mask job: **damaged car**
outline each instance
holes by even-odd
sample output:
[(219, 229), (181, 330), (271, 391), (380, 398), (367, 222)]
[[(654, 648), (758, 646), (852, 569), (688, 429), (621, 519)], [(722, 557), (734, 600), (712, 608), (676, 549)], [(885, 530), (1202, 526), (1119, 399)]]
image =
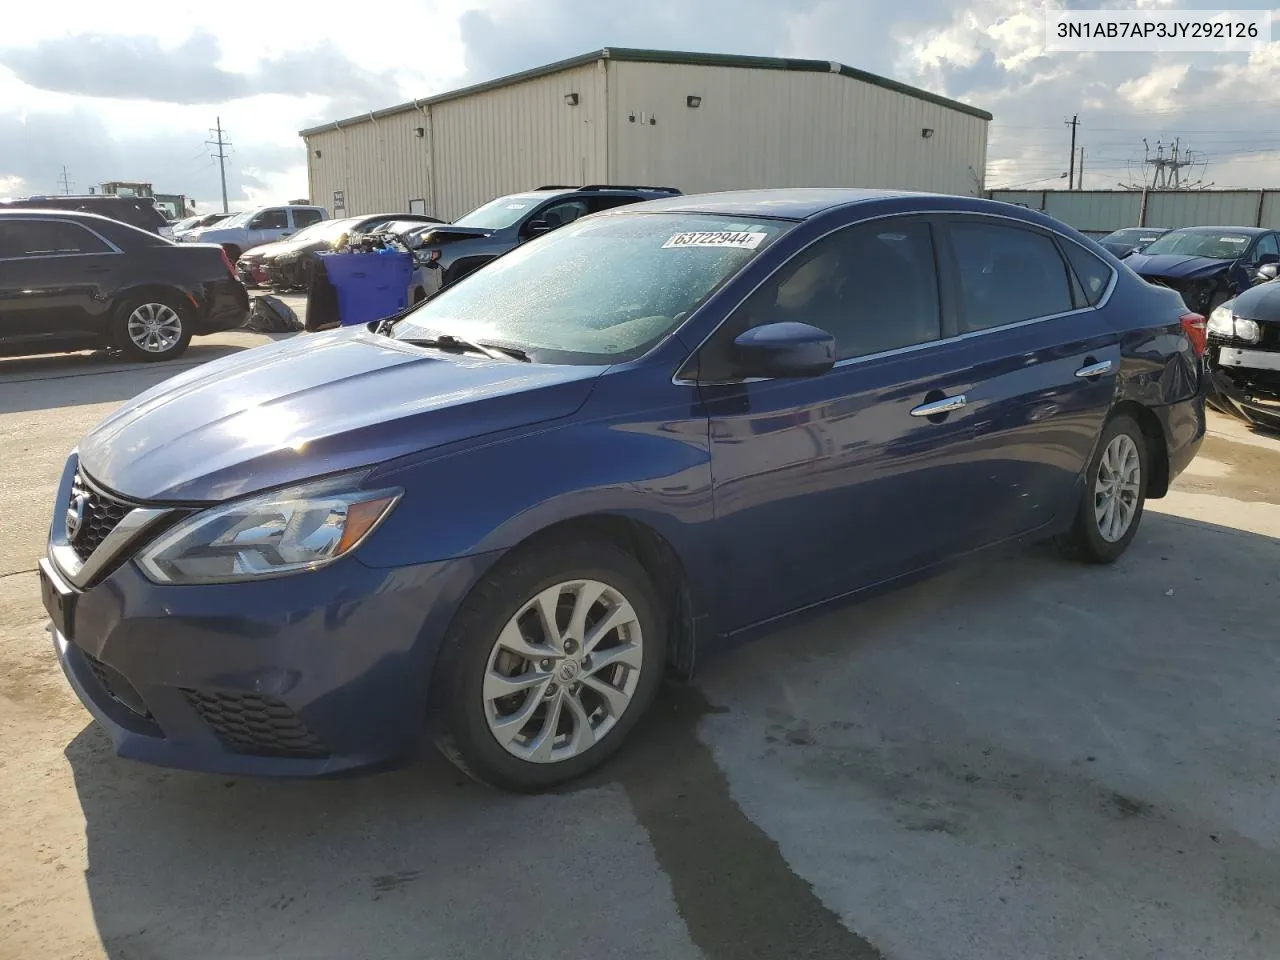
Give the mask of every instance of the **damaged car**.
[(1280, 430), (1280, 282), (1276, 282), (1280, 267), (1270, 262), (1257, 269), (1259, 284), (1212, 312), (1207, 326), (1208, 348), (1206, 355), (1209, 385), (1209, 404), (1217, 409), (1259, 426)]
[(1179, 293), (1189, 308), (1207, 316), (1231, 298), (1250, 288), (1255, 281), (1256, 271), (1261, 265), (1280, 262), (1280, 240), (1276, 232), (1265, 228), (1205, 226), (1175, 229), (1154, 240), (1142, 250), (1125, 258), (1124, 264), (1148, 282), (1172, 288)]

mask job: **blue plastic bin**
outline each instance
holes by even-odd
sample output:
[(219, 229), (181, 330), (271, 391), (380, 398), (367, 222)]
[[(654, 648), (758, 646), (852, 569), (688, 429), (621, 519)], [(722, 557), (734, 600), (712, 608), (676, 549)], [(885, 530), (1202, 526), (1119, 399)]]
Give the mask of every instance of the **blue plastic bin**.
[(384, 252), (321, 254), (328, 278), (337, 295), (340, 325), (365, 324), (394, 314), (408, 306), (408, 290), (414, 268), (413, 256), (407, 252), (390, 251)]

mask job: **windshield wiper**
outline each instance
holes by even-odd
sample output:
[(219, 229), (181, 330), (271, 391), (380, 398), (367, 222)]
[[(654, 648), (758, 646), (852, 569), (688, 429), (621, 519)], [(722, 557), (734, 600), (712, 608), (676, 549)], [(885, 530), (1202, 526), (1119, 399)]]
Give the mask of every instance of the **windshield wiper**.
[(531, 362), (527, 353), (517, 348), (492, 345), (466, 339), (450, 334), (439, 334), (433, 337), (417, 338), (407, 338), (400, 342), (421, 346), (466, 350), (481, 354), (492, 359), (513, 359), (523, 362)]

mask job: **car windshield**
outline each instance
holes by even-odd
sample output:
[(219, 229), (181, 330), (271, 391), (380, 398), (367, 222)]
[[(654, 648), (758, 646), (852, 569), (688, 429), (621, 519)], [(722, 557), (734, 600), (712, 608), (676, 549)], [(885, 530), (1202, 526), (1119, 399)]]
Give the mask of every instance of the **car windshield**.
[(1223, 260), (1233, 260), (1244, 254), (1252, 238), (1246, 234), (1227, 231), (1201, 231), (1175, 230), (1163, 235), (1144, 248), (1143, 255), (1171, 254)]
[(243, 225), (250, 219), (255, 211), (246, 211), (234, 214), (227, 218), (218, 222), (216, 226), (223, 227), (231, 227)]
[(515, 195), (497, 199), (483, 205), (454, 222), (459, 226), (498, 230), (513, 225), (535, 207), (542, 197), (535, 197)]
[(174, 231), (185, 230), (194, 227), (197, 223), (199, 218), (192, 217), (181, 220), (176, 223), (172, 227)]
[(393, 327), (392, 336), (402, 340), (432, 339), (442, 334), (521, 349), (540, 362), (588, 364), (621, 362), (641, 356), (679, 326), (699, 304), (791, 225), (775, 221), (686, 214), (616, 214), (577, 221), (518, 248), (437, 294)]
[(1126, 228), (1113, 232), (1102, 239), (1106, 241), (1127, 242), (1138, 242), (1153, 239), (1161, 235), (1159, 231), (1144, 230), (1140, 228)]

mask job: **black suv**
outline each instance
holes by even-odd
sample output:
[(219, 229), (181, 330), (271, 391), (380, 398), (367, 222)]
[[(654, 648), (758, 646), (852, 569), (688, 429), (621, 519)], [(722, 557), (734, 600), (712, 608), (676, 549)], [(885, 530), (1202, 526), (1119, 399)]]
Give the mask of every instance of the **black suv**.
[(154, 198), (105, 195), (72, 196), (61, 195), (57, 196), (43, 196), (0, 201), (0, 210), (38, 209), (45, 210), (53, 209), (97, 214), (159, 235), (168, 236), (171, 231), (167, 219), (156, 209)]
[(605, 185), (570, 186), (548, 185), (523, 193), (505, 196), (486, 203), (453, 223), (426, 227), (409, 235), (408, 239), (419, 263), (429, 269), (422, 271), (424, 289), (420, 293), (429, 293), (462, 277), (526, 241), (586, 215), (633, 203), (681, 195), (678, 189), (666, 187)]

